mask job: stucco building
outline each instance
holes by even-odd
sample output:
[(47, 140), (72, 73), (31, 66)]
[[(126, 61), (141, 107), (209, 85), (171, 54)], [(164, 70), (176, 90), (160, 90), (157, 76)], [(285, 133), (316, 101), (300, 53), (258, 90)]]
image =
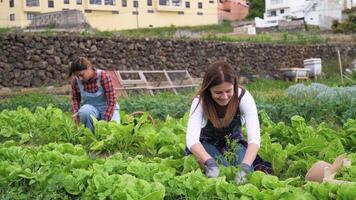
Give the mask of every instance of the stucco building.
[(89, 25), (100, 30), (118, 30), (151, 27), (158, 27), (174, 25), (177, 26), (190, 26), (216, 24), (218, 23), (218, 0), (0, 0), (0, 27), (27, 27), (37, 14), (53, 12), (65, 10), (78, 10), (82, 12)]

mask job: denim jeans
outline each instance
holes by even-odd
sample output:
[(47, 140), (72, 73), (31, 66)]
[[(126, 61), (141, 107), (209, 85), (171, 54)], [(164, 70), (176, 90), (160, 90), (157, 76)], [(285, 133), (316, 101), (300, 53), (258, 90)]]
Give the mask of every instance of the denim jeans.
[[(97, 120), (101, 120), (103, 117), (105, 110), (105, 108), (99, 108), (99, 109), (89, 104), (84, 104), (86, 105), (81, 106), (78, 113), (81, 124), (82, 123), (93, 132), (94, 132), (94, 125), (91, 116), (95, 117)], [(118, 110), (115, 110), (112, 117), (111, 121), (115, 121), (120, 122), (120, 116)]]
[[(207, 152), (211, 156), (217, 161), (221, 163), (225, 166), (229, 166), (230, 165), (222, 153), (213, 145), (209, 143), (203, 142), (202, 143), (202, 144), (204, 148)], [(237, 165), (241, 164), (246, 152), (246, 148), (243, 145), (239, 144), (237, 149), (235, 153), (236, 158), (234, 162), (235, 163), (232, 163), (233, 166), (237, 166)]]

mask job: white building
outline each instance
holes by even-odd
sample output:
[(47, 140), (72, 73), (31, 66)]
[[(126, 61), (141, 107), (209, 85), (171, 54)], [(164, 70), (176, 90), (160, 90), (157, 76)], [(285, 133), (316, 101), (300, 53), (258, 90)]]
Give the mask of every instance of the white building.
[(344, 3), (344, 7), (345, 5), (346, 4), (346, 8), (351, 9), (349, 8), (356, 7), (356, 0), (347, 0), (345, 1), (346, 3)]
[(342, 20), (342, 10), (346, 8), (356, 7), (356, 0), (265, 0), (265, 11), (263, 19), (259, 18), (255, 18), (256, 27), (266, 27), (277, 26), (279, 20), (304, 19), (307, 24), (320, 26), (318, 27), (329, 29), (331, 26), (333, 20)]

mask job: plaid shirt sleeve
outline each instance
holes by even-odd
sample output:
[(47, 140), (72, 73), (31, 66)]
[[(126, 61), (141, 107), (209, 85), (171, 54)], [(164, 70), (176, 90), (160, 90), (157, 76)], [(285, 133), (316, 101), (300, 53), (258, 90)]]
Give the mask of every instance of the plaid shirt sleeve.
[(71, 96), (72, 105), (71, 103), (72, 107), (72, 110), (73, 114), (77, 113), (79, 109), (81, 98), (80, 91), (75, 78), (73, 78), (71, 82), (71, 87), (72, 91), (71, 92), (72, 98)]
[(106, 109), (104, 113), (103, 119), (107, 121), (110, 121), (114, 112), (116, 105), (116, 99), (117, 101), (116, 93), (113, 87), (113, 85), (111, 79), (109, 75), (107, 75), (105, 71), (102, 71), (101, 76), (101, 84), (103, 88), (106, 99)]

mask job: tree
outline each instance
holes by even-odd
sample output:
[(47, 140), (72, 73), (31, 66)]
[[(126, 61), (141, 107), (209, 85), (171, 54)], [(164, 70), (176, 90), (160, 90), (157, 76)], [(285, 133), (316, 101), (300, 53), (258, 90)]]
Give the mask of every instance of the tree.
[(257, 17), (263, 18), (263, 16), (265, 9), (265, 0), (250, 0), (249, 7), (249, 16), (248, 14), (247, 19), (255, 19), (253, 18)]
[(356, 9), (354, 6), (354, 8), (343, 11), (348, 15), (348, 19), (342, 22), (336, 21), (338, 20), (334, 20), (332, 26), (332, 30), (336, 33), (349, 33), (353, 34), (356, 33)]

